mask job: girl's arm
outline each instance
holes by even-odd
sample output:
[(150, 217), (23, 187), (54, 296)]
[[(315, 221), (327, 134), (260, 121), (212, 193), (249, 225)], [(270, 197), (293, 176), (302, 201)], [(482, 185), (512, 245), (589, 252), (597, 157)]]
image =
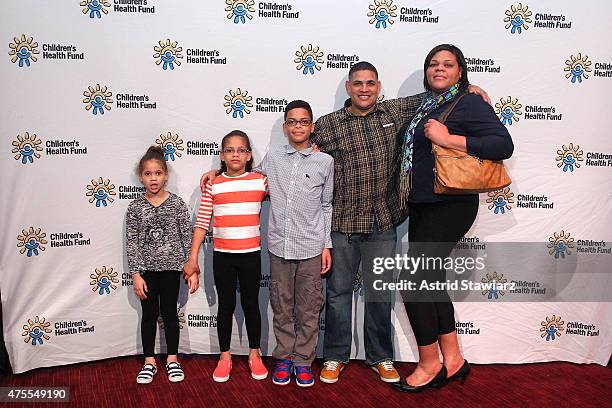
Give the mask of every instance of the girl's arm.
[(188, 257), (189, 252), (192, 245), (192, 228), (190, 214), (188, 207), (182, 199), (180, 199), (179, 208), (179, 218), (178, 220), (180, 237), (184, 252), (183, 257), (184, 262)]
[(213, 204), (212, 195), (212, 185), (208, 182), (202, 195), (200, 206), (197, 215), (193, 233), (193, 237), (187, 261), (183, 268), (185, 278), (187, 278), (195, 273), (200, 273), (198, 262), (198, 257), (202, 243), (204, 240), (211, 221)]
[(139, 237), (138, 236), (138, 218), (133, 209), (132, 206), (129, 206), (126, 215), (126, 246), (128, 262), (128, 266), (133, 278), (133, 285), (136, 296), (143, 300), (147, 298), (145, 294), (149, 291), (146, 284), (140, 273), (146, 269), (143, 257), (138, 244)]
[(184, 276), (187, 278), (194, 274), (199, 274), (200, 272), (198, 261), (198, 255), (203, 241), (206, 235), (206, 230), (196, 226), (194, 227), (192, 243), (187, 261), (183, 267)]
[(128, 261), (128, 267), (131, 274), (133, 275), (142, 271), (146, 270), (144, 260), (139, 248), (138, 226), (139, 222), (138, 218), (134, 211), (132, 206), (129, 206), (126, 215), (126, 249)]

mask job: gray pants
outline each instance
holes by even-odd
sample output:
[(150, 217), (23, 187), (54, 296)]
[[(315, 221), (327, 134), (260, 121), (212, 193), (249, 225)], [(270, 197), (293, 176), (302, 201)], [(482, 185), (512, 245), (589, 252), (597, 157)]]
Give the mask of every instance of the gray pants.
[(296, 366), (310, 366), (315, 357), (319, 330), (319, 318), (321, 309), (323, 305), (322, 282), (320, 273), (321, 269), (321, 255), (303, 260), (287, 260), (270, 253), (270, 269), (271, 273), (270, 290), (270, 302), (273, 312), (273, 327), (277, 345), (273, 352), (273, 357), (280, 359), (291, 359)]

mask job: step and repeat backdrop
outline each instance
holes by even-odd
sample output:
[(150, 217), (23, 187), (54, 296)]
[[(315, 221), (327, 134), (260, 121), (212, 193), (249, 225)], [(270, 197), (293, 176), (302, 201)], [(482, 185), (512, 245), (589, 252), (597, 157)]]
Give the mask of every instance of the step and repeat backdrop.
[[(282, 133), (283, 108), (292, 99), (306, 99), (318, 116), (340, 109), (347, 97), (344, 86), (350, 65), (363, 60), (376, 64), (382, 82), (381, 101), (422, 92), (423, 60), (432, 46), (448, 42), (460, 46), (467, 58), (470, 80), (487, 91), (500, 121), (509, 129), (515, 144), (515, 155), (506, 163), (514, 182), (502, 191), (482, 195), (478, 219), (461, 244), (462, 249), (504, 254), (472, 281), (510, 283), (507, 291), (478, 287), (456, 301), (457, 330), (466, 358), (475, 363), (523, 363), (555, 360), (607, 364), (612, 350), (610, 283), (612, 206), (612, 147), (609, 118), (612, 107), (612, 44), (608, 38), (612, 3), (602, 0), (579, 5), (571, 1), (490, 1), (362, 0), (358, 1), (288, 0), (271, 1), (237, 0), (76, 0), (53, 2), (27, 0), (2, 2), (0, 31), (2, 94), (0, 101), (1, 135), (0, 282), (5, 340), (15, 373), (37, 368), (141, 353), (139, 330), (140, 309), (125, 258), (124, 217), (129, 202), (144, 192), (134, 171), (138, 160), (150, 144), (163, 147), (172, 173), (167, 188), (184, 198), (193, 210), (199, 204), (199, 175), (219, 165), (220, 138), (232, 129), (242, 129), (251, 137), (257, 163), (269, 148), (287, 142)], [(207, 237), (202, 263), (201, 289), (191, 296), (183, 285), (177, 306), (181, 327), (181, 353), (217, 353), (216, 294), (212, 276), (211, 237)], [(397, 297), (393, 314), (396, 360), (416, 361), (416, 345), (402, 305)], [(268, 294), (268, 260), (264, 254), (260, 302), (263, 315), (263, 353), (270, 354), (274, 346)], [(363, 290), (359, 276), (355, 282), (353, 358), (363, 358)], [(237, 307), (232, 347), (238, 354), (248, 351), (243, 313)], [(406, 247), (406, 222), (399, 227), (399, 245)]]

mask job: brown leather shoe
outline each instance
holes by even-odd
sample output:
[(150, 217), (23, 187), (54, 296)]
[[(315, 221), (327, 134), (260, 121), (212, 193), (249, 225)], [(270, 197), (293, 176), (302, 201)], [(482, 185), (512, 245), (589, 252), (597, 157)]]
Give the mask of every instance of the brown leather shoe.
[(388, 383), (395, 383), (400, 381), (400, 375), (394, 367), (393, 362), (389, 360), (385, 360), (375, 365), (371, 366), (372, 370), (376, 371), (379, 375), (381, 381)]
[(320, 373), (320, 381), (326, 383), (331, 384), (337, 382), (339, 378), (341, 372), (344, 368), (346, 364), (336, 361), (330, 360), (324, 362), (324, 366)]

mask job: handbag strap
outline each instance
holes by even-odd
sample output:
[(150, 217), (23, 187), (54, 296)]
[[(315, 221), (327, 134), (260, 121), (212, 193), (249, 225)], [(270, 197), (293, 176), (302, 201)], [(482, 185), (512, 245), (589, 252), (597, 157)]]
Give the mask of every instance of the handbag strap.
[(439, 122), (443, 124), (444, 124), (446, 120), (461, 99), (463, 97), (467, 94), (466, 93), (462, 93), (464, 94), (459, 95), (448, 105), (440, 116), (437, 120)]

